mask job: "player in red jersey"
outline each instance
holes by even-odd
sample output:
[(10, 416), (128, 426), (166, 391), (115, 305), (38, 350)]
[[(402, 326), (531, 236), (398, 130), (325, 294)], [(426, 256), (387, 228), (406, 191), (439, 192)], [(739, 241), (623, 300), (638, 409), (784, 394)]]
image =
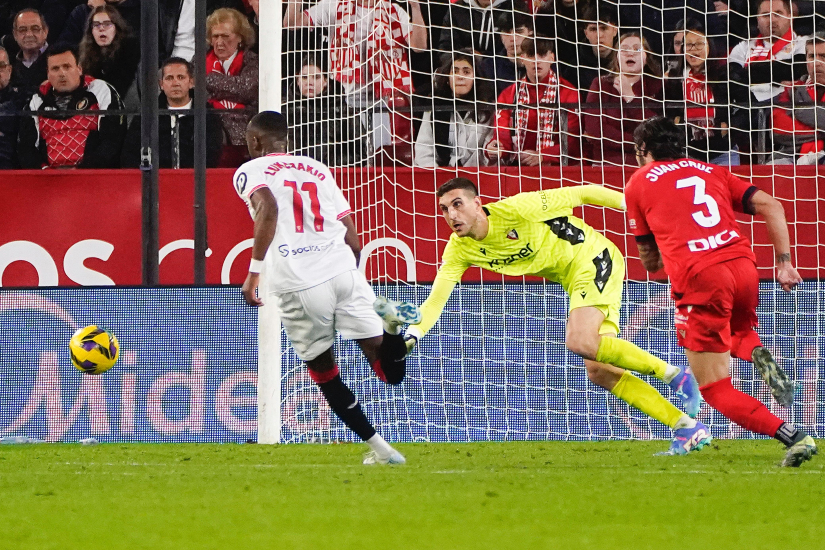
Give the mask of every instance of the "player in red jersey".
[(758, 278), (754, 255), (734, 216), (734, 211), (763, 216), (776, 253), (778, 282), (786, 292), (802, 281), (791, 261), (789, 236), (783, 208), (777, 200), (722, 168), (684, 157), (684, 133), (669, 119), (656, 117), (643, 122), (634, 133), (637, 159), (641, 168), (632, 176), (625, 189), (630, 230), (635, 235), (642, 262), (648, 271), (657, 272), (663, 267), (669, 276), (676, 305), (675, 322), (679, 344), (683, 347), (706, 402), (731, 420), (751, 431), (776, 438), (788, 447), (782, 466), (798, 466), (818, 452), (814, 440), (801, 430), (771, 414), (762, 403), (732, 387), (729, 371), (730, 355), (753, 362), (781, 405), (789, 407), (793, 399), (793, 384), (762, 345), (757, 332)]

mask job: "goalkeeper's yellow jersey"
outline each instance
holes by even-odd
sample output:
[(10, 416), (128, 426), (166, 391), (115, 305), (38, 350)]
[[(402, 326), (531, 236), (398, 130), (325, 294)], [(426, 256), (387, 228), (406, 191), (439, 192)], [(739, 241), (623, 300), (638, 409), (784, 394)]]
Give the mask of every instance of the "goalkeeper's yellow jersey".
[(485, 206), (489, 225), (487, 236), (482, 240), (452, 235), (443, 253), (442, 262), (429, 297), (422, 306), (422, 322), (409, 328), (408, 333), (420, 337), (431, 329), (439, 317), (455, 285), (470, 266), (478, 266), (494, 272), (513, 276), (534, 275), (562, 284), (566, 291), (580, 270), (586, 267), (592, 268), (593, 259), (605, 249), (614, 246), (607, 238), (573, 215), (573, 209), (584, 204), (593, 204), (624, 209), (624, 197), (622, 193), (594, 185), (522, 193)]

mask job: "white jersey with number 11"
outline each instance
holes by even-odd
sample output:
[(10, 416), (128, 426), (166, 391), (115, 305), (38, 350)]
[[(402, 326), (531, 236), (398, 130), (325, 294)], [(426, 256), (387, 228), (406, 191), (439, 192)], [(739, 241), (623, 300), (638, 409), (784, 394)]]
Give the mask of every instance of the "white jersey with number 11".
[(342, 273), (357, 268), (353, 252), (345, 242), (346, 227), (339, 221), (351, 213), (351, 208), (327, 166), (309, 157), (275, 153), (248, 161), (237, 170), (233, 179), (235, 190), (247, 205), (254, 220), (254, 211), (251, 206), (250, 195), (263, 187), (268, 187), (274, 196), (278, 206), (278, 218), (275, 236), (265, 258), (269, 290), (278, 293), (302, 290), (318, 285)]

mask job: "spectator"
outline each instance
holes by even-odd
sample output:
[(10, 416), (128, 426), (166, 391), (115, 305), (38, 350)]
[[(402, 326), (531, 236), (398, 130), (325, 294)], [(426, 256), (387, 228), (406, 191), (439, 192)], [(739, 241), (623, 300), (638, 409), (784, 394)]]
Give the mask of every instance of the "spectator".
[(480, 61), (471, 49), (466, 49), (454, 54), (452, 62), (439, 69), (433, 93), (433, 110), (425, 112), (415, 144), (414, 165), (422, 167), (449, 166), (454, 167), (487, 165), (485, 156), (481, 154), (487, 141), (492, 137), (496, 99), (494, 84), (486, 77)]
[(601, 107), (587, 107), (583, 112), (585, 134), (593, 148), (592, 159), (596, 165), (605, 164), (636, 166), (633, 132), (640, 122), (651, 117), (663, 115), (661, 66), (649, 49), (648, 41), (635, 31), (620, 36), (618, 56), (610, 68), (610, 74), (594, 81), (587, 96), (586, 103), (599, 105)]
[(45, 52), (48, 46), (46, 39), (48, 34), (48, 28), (45, 21), (37, 10), (26, 8), (15, 16), (13, 24), (13, 34), (20, 51), (13, 62), (12, 83), (26, 97), (34, 94), (47, 77), (47, 70)]
[(88, 20), (94, 10), (105, 6), (114, 7), (135, 36), (139, 36), (141, 20), (140, 0), (87, 0), (89, 1), (77, 6), (70, 13), (60, 34), (57, 42), (63, 44), (79, 45), (84, 37), (88, 32)]
[(560, 73), (585, 95), (594, 80), (604, 75), (616, 56), (619, 32), (617, 11), (614, 5), (606, 2), (595, 4), (587, 4), (583, 10), (580, 22), (586, 42), (579, 45), (573, 55), (560, 63)]
[(343, 92), (339, 83), (334, 80), (330, 81), (322, 68), (323, 63), (311, 56), (305, 56), (288, 92), (285, 112), (290, 132), (290, 140), (295, 154), (309, 156), (331, 167), (359, 164), (364, 156), (360, 117), (348, 108), (343, 98)]
[(4, 48), (0, 47), (0, 169), (11, 169), (17, 167), (16, 156), (16, 145), (19, 121), (18, 114), (25, 104), (25, 99), (16, 88), (10, 85), (12, 69), (8, 53)]
[[(195, 0), (159, 0), (159, 59), (164, 60), (170, 57), (181, 57), (191, 62), (195, 52)], [(243, 0), (205, 0), (207, 15), (220, 8), (230, 8), (235, 9), (243, 13), (245, 9)]]
[(498, 98), (499, 104), (514, 105), (513, 109), (503, 108), (499, 110), (496, 121), (496, 137), (487, 146), (485, 151), (488, 158), (506, 164), (518, 164), (526, 166), (536, 166), (542, 164), (561, 164), (567, 157), (580, 158), (580, 132), (577, 111), (580, 95), (571, 84), (554, 72), (555, 57), (552, 40), (543, 38), (523, 40), (520, 57), (526, 69), (526, 77), (504, 91)]
[(494, 24), (495, 19), (499, 14), (516, 12), (531, 13), (529, 9), (523, 0), (457, 0), (451, 3), (441, 26), (437, 47), (442, 64), (451, 63), (452, 52), (470, 48), (485, 56), (492, 56), (503, 47), (500, 39), (496, 34)]
[[(783, 85), (803, 78), (806, 72), (805, 61), (805, 38), (795, 34), (793, 30), (790, 0), (761, 0), (758, 5), (757, 25), (759, 34), (756, 38), (742, 41), (734, 47), (728, 58), (729, 92), (731, 101), (742, 107), (732, 109), (731, 120), (733, 139), (743, 153), (749, 155), (754, 152), (760, 153), (765, 150), (771, 150), (769, 133), (765, 130), (763, 117), (766, 113), (765, 109), (784, 89)], [(746, 157), (747, 162), (753, 162), (750, 158)]]
[(670, 50), (666, 57), (665, 78), (681, 78), (684, 70), (684, 38), (685, 20), (679, 20), (673, 29)]
[(48, 167), (117, 168), (125, 129), (124, 117), (116, 115), (77, 115), (60, 113), (69, 110), (88, 111), (96, 113), (102, 110), (122, 108), (117, 94), (111, 86), (104, 81), (83, 75), (76, 52), (70, 46), (58, 46), (46, 52), (48, 72), (48, 79), (31, 99), (27, 108), (34, 115), (22, 118), (19, 135), (19, 157), (22, 168), (35, 168)]
[(248, 159), (248, 154), (245, 137), (246, 127), (252, 115), (257, 112), (258, 94), (258, 55), (248, 49), (255, 41), (255, 35), (246, 17), (236, 10), (229, 8), (220, 8), (212, 13), (207, 19), (207, 38), (211, 46), (206, 58), (207, 86), (210, 104), (217, 109), (235, 109), (243, 112), (237, 114), (227, 113), (221, 115), (222, 123), (228, 138), (220, 166), (237, 167)]
[(678, 66), (673, 69), (674, 77), (665, 81), (666, 114), (678, 125), (683, 125), (686, 135), (688, 156), (709, 163), (726, 166), (735, 166), (740, 164), (738, 149), (732, 148), (729, 130), (728, 84), (725, 66), (712, 55), (714, 46), (705, 32), (704, 26), (695, 21), (688, 21), (682, 31), (684, 38), (684, 53)]
[(500, 93), (524, 76), (524, 69), (520, 64), (518, 57), (522, 41), (534, 35), (532, 18), (528, 14), (517, 13), (501, 13), (496, 17), (495, 26), (498, 37), (502, 44), (502, 48), (492, 57), (485, 57), (483, 61), (484, 73), (495, 82), (496, 94)]
[(823, 136), (825, 129), (825, 33), (819, 31), (806, 43), (807, 77), (803, 80), (785, 88), (776, 100), (778, 104), (773, 109), (773, 153), (772, 164), (816, 164), (825, 156)]
[(376, 151), (383, 146), (397, 143), (401, 137), (411, 135), (411, 121), (409, 116), (398, 113), (396, 107), (409, 105), (412, 89), (408, 47), (417, 53), (427, 48), (427, 29), (424, 24), (419, 2), (415, 0), (409, 2), (412, 18), (398, 5), (386, 0), (322, 0), (305, 11), (300, 11), (301, 3), (293, 0), (288, 3), (283, 25), (287, 28), (318, 26), (328, 27), (330, 69), (335, 78), (343, 87), (348, 96), (347, 101), (351, 107), (360, 110), (375, 107), (382, 102), (389, 107), (389, 113), (379, 112), (364, 116), (365, 126), (371, 126), (373, 146)]
[[(194, 72), (191, 63), (181, 58), (170, 58), (163, 63), (159, 71), (161, 92), (158, 99), (160, 109), (173, 111), (173, 114), (160, 114), (158, 119), (159, 135), (159, 168), (194, 168), (194, 118), (191, 111), (193, 107)], [(220, 119), (216, 113), (210, 112), (211, 107), (207, 104), (206, 125), (206, 166), (210, 168), (217, 166), (220, 158), (223, 140), (223, 132)], [(121, 165), (125, 168), (137, 168), (140, 164), (141, 132), (141, 116), (135, 116), (132, 121), (127, 132), (121, 157)]]
[(94, 9), (88, 19), (85, 33), (80, 44), (80, 65), (86, 75), (104, 80), (115, 88), (122, 100), (125, 96), (134, 83), (140, 58), (140, 42), (134, 38), (128, 25), (117, 9), (108, 4)]
[(806, 37), (797, 36), (793, 31), (790, 0), (763, 0), (759, 3), (757, 21), (759, 35), (755, 38), (741, 42), (734, 47), (728, 58), (729, 77), (731, 81), (731, 97), (737, 101), (763, 103), (780, 94), (783, 90), (782, 82), (790, 82), (802, 78), (806, 73), (805, 52)]

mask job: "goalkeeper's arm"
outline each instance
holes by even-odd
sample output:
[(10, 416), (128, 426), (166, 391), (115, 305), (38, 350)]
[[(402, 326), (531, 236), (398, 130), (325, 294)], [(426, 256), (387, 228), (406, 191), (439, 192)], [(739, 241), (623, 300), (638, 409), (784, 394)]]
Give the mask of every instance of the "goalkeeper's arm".
[(435, 324), (439, 318), (457, 282), (442, 277), (440, 273), (435, 278), (431, 292), (421, 307), (422, 319), (420, 323), (416, 325), (411, 325), (406, 329), (407, 352), (411, 351), (419, 339), (429, 331)]
[(568, 187), (564, 189), (570, 192), (572, 196), (582, 205), (586, 204), (603, 206), (622, 210), (626, 210), (626, 205), (625, 198), (623, 193), (606, 188), (600, 185), (584, 185), (582, 186)]

